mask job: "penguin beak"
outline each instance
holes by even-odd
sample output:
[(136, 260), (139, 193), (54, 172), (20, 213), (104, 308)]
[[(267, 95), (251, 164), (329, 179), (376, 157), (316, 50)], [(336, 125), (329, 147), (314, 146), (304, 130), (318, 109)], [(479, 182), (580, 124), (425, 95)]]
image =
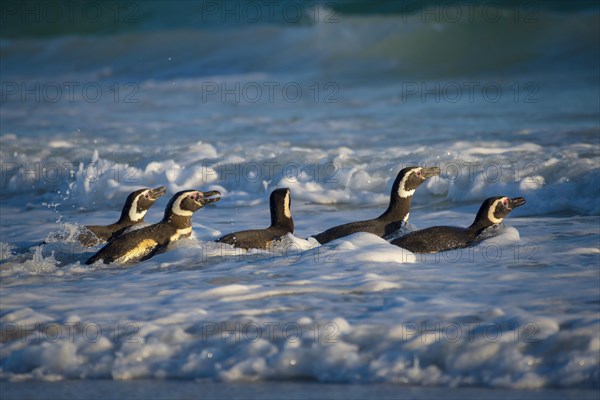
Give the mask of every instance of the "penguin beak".
[(512, 209), (523, 205), (526, 203), (526, 199), (522, 197), (518, 197), (510, 199), (509, 207)]
[(149, 191), (149, 193), (150, 199), (154, 201), (165, 194), (167, 190), (166, 187), (162, 186), (157, 188), (156, 188)]
[(424, 179), (427, 179), (434, 176), (438, 176), (439, 175), (441, 171), (439, 167), (432, 167), (428, 168), (422, 168), (422, 175)]
[(219, 201), (221, 198), (221, 193), (217, 191), (210, 191), (206, 192), (197, 192), (197, 196), (195, 200), (203, 206), (210, 203)]

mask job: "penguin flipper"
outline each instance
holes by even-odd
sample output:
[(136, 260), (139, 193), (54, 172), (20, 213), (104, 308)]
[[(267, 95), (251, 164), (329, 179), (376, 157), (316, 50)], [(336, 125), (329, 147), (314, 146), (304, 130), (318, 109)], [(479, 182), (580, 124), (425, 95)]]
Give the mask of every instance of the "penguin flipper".
[(96, 253), (85, 262), (86, 265), (90, 265), (95, 263), (100, 260), (104, 260), (102, 261), (106, 264), (113, 262), (107, 258), (103, 257), (104, 256), (100, 253), (102, 252), (100, 251)]
[(127, 232), (130, 227), (126, 226), (116, 231), (109, 236), (106, 241), (110, 243), (111, 242), (118, 238)]
[(158, 242), (153, 239), (144, 239), (139, 242), (133, 247), (129, 248), (115, 260), (119, 263), (133, 263), (141, 261), (150, 258), (159, 246)]
[(77, 240), (85, 247), (92, 247), (97, 245), (103, 243), (103, 241), (91, 231), (87, 230), (88, 231), (83, 232), (79, 235)]
[(237, 235), (237, 233), (231, 233), (217, 239), (216, 242), (223, 243), (235, 246), (238, 242)]
[(115, 250), (113, 245), (112, 247), (110, 243), (103, 247), (87, 260), (85, 264), (90, 265), (102, 260), (104, 264), (109, 264), (115, 262), (117, 258), (118, 254)]
[(120, 240), (116, 240), (109, 243), (88, 260), (86, 264), (92, 264), (98, 260), (102, 259), (105, 264), (109, 264), (115, 262), (125, 264), (138, 262), (148, 258), (155, 251), (158, 246), (158, 242), (152, 239), (143, 239), (132, 243), (123, 245)]
[(86, 247), (90, 247), (105, 243), (116, 234), (110, 226), (88, 225), (89, 226), (84, 226), (85, 230), (79, 235), (78, 240)]
[(246, 250), (256, 248), (266, 249), (269, 243), (273, 241), (273, 237), (268, 228), (264, 230), (249, 230), (231, 233), (216, 240), (218, 242), (229, 244), (237, 248), (241, 248)]
[(165, 253), (167, 250), (168, 245), (158, 245), (154, 247), (154, 249), (149, 252), (144, 256), (139, 259), (139, 261), (144, 261), (149, 259), (159, 254)]
[(356, 221), (333, 227), (312, 237), (317, 240), (321, 244), (325, 244), (337, 239), (359, 232), (366, 232), (375, 234), (379, 234), (373, 230), (373, 228), (368, 225), (370, 221)]

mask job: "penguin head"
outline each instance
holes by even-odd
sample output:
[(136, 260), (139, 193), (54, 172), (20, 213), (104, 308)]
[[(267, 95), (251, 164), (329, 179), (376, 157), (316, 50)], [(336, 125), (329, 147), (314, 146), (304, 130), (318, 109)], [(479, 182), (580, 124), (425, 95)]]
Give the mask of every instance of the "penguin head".
[(281, 188), (273, 191), (270, 196), (271, 225), (286, 226), (289, 228), (291, 223), (291, 232), (293, 232), (293, 223), (291, 211), (291, 203), (290, 188)]
[(525, 198), (521, 197), (511, 198), (504, 196), (498, 196), (494, 197), (491, 197), (485, 200), (480, 208), (476, 218), (476, 221), (488, 226), (500, 224), (507, 215), (515, 208), (521, 206), (526, 203)]
[(429, 178), (440, 174), (440, 167), (431, 167), (429, 168), (413, 166), (411, 167), (406, 167), (400, 171), (394, 183), (392, 190), (392, 194), (401, 198), (407, 198), (411, 197), (419, 186)]
[(172, 197), (166, 209), (167, 212), (178, 216), (189, 217), (196, 211), (203, 207), (207, 204), (221, 200), (220, 199), (220, 192), (214, 191), (203, 192), (194, 190), (185, 190), (177, 193)]
[(154, 189), (146, 188), (135, 191), (128, 195), (123, 212), (123, 217), (127, 218), (132, 222), (138, 222), (142, 220), (147, 212), (152, 206), (156, 200), (166, 193), (166, 188), (162, 186)]

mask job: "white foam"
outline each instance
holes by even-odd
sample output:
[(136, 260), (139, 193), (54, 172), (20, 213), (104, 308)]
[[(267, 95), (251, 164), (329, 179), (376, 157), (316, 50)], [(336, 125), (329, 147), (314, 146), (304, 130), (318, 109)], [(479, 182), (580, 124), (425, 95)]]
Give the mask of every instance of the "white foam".
[(387, 263), (391, 262), (396, 263), (410, 263), (415, 262), (415, 258), (414, 254), (397, 246), (392, 245), (385, 240), (375, 235), (361, 232), (350, 235), (332, 242), (341, 249), (345, 249), (350, 251), (357, 250), (352, 256), (355, 261), (368, 262)]
[[(1, 379), (11, 381), (77, 379), (160, 379), (248, 381), (291, 380), (356, 383), (382, 382), (415, 385), (526, 388), (592, 388), (598, 382), (600, 340), (597, 307), (599, 145), (591, 139), (596, 131), (589, 117), (572, 126), (569, 113), (593, 115), (595, 103), (576, 93), (577, 104), (543, 102), (534, 126), (522, 127), (528, 104), (439, 104), (407, 101), (399, 108), (400, 84), (345, 86), (342, 101), (332, 106), (308, 101), (298, 104), (239, 104), (231, 102), (200, 103), (201, 87), (208, 78), (175, 79), (140, 82), (146, 101), (122, 111), (123, 103), (70, 104), (65, 114), (43, 103), (4, 103), (2, 123), (7, 133), (17, 128), (14, 121), (35, 112), (31, 123), (67, 127), (74, 120), (90, 130), (47, 137), (49, 130), (34, 127), (23, 134), (4, 133), (0, 138), (2, 245), (0, 313), (4, 329), (18, 329), (2, 346)], [(127, 193), (139, 188), (165, 185), (171, 194), (181, 190), (220, 190), (224, 198), (193, 216), (194, 233), (148, 261), (129, 266), (83, 266), (95, 250), (70, 246), (81, 225), (114, 223)], [(310, 236), (343, 222), (377, 217), (388, 204), (392, 181), (404, 166), (437, 164), (443, 171), (415, 191), (408, 230), (437, 225), (469, 226), (483, 200), (491, 196), (523, 196), (528, 200), (474, 247), (430, 255), (413, 255), (371, 234), (359, 233), (321, 246)], [(244, 251), (210, 241), (222, 233), (269, 226), (268, 194), (276, 187), (290, 187), (296, 230), (268, 251)], [(51, 162), (71, 164), (74, 173), (47, 180), (31, 172), (41, 162), (51, 172)], [(295, 77), (261, 72), (260, 76), (214, 77), (214, 81), (232, 83), (255, 79), (292, 81)], [(310, 28), (273, 38), (299, 37), (304, 44), (327, 32), (333, 24), (319, 24), (317, 33)], [(56, 340), (38, 333), (59, 324), (66, 336), (69, 324), (80, 324), (73, 337)], [(161, 219), (169, 194), (148, 211), (147, 222)], [(270, 177), (267, 169), (244, 174), (244, 167), (277, 162)], [(92, 334), (96, 325), (104, 332), (97, 342), (81, 335), (85, 323)], [(396, 28), (397, 22), (377, 19), (383, 30)], [(51, 245), (34, 246), (52, 231)], [(492, 167), (467, 173), (466, 164)], [(327, 48), (341, 55), (338, 42), (332, 41)], [(252, 341), (255, 326), (261, 327), (262, 338)], [(462, 166), (461, 176), (452, 176), (452, 165)], [(286, 178), (284, 167), (299, 171)], [(452, 335), (457, 324), (462, 329), (458, 338)], [(502, 176), (494, 177), (495, 166), (502, 169)], [(18, 332), (22, 323), (32, 332)], [(455, 141), (458, 133), (470, 140)], [(592, 87), (588, 98), (598, 99)], [(170, 118), (157, 121), (158, 112)]]
[[(378, 157), (365, 150), (350, 152), (337, 148), (317, 152), (320, 158), (314, 158), (314, 152), (297, 149), (290, 154), (286, 146), (272, 145), (269, 151), (245, 149), (238, 155), (216, 150), (214, 145), (203, 141), (188, 146), (176, 159), (171, 155), (141, 163), (124, 163), (112, 161), (108, 152), (93, 151), (90, 158), (74, 166), (72, 180), (67, 169), (51, 179), (44, 179), (45, 174), (54, 173), (53, 167), (46, 167), (48, 173), (31, 166), (46, 154), (31, 148), (31, 155), (26, 152), (17, 160), (3, 155), (2, 161), (11, 166), (0, 185), (6, 193), (27, 193), (32, 187), (37, 190), (60, 191), (59, 198), (64, 207), (77, 207), (96, 208), (100, 206), (120, 207), (126, 194), (141, 187), (166, 185), (171, 193), (186, 189), (220, 190), (224, 195), (218, 207), (232, 203), (249, 204), (265, 192), (264, 183), (273, 187), (291, 187), (293, 199), (321, 204), (386, 205), (389, 200), (389, 190), (395, 176), (403, 164), (397, 157), (397, 149), (392, 148), (379, 152)], [(594, 214), (600, 209), (587, 189), (598, 184), (600, 166), (591, 159), (578, 157), (580, 144), (568, 144), (559, 158), (546, 153), (538, 144), (526, 143), (515, 146), (502, 142), (471, 143), (457, 142), (450, 146), (448, 153), (458, 155), (453, 158), (443, 159), (431, 158), (431, 149), (414, 148), (408, 157), (417, 157), (430, 164), (439, 163), (443, 176), (430, 179), (415, 194), (418, 198), (443, 198), (457, 204), (467, 201), (481, 201), (488, 197), (505, 194), (509, 196), (526, 195), (539, 200), (534, 208), (526, 204), (527, 215), (543, 215), (552, 211), (573, 210), (579, 213)], [(246, 162), (258, 167), (262, 179), (254, 178), (246, 173)], [(28, 148), (32, 145), (16, 138), (8, 142)], [(69, 165), (68, 161), (59, 157), (53, 165)], [(528, 152), (528, 158), (523, 160), (518, 156)]]

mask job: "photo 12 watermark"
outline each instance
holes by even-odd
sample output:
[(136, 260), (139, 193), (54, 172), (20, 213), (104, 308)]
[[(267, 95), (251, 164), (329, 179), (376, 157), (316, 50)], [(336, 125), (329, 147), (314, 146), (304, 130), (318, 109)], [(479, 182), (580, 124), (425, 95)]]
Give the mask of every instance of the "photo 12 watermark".
[(308, 248), (292, 241), (288, 241), (284, 238), (280, 238), (272, 241), (265, 249), (247, 249), (235, 247), (222, 243), (209, 241), (203, 242), (199, 250), (197, 260), (201, 263), (208, 263), (212, 264), (217, 263), (230, 262), (248, 264), (263, 264), (267, 263), (282, 264), (295, 264), (302, 261), (308, 261), (312, 263), (332, 265), (341, 262), (338, 245), (320, 246), (316, 246), (316, 240), (313, 247)]
[[(252, 321), (233, 321), (200, 321), (187, 330), (190, 338), (204, 344), (217, 343), (232, 344), (264, 342), (275, 343), (287, 343), (310, 342), (325, 345), (333, 345), (344, 341), (346, 332), (342, 332), (337, 322), (324, 320), (306, 323), (296, 321), (260, 320)], [(465, 343), (484, 342), (489, 343), (508, 342), (528, 344), (538, 342), (541, 329), (536, 322), (513, 322), (509, 326), (495, 322), (469, 322), (437, 321), (419, 322), (406, 321), (393, 325), (393, 331), (387, 326), (379, 324), (371, 325), (371, 328), (378, 327), (383, 331), (390, 331), (390, 337), (397, 341), (406, 343), (415, 341), (426, 344), (446, 342), (451, 343)], [(144, 339), (140, 336), (141, 324), (133, 321), (91, 322), (64, 322), (32, 323), (20, 322), (0, 323), (0, 341), (4, 343), (15, 341), (25, 343), (32, 342), (69, 343), (82, 342), (96, 343), (104, 338), (114, 343), (127, 344), (144, 344)]]
[(402, 103), (417, 101), (423, 103), (467, 103), (471, 104), (480, 102), (489, 103), (509, 102), (527, 104), (535, 104), (541, 101), (539, 96), (540, 88), (538, 83), (531, 81), (503, 83), (490, 81), (414, 81), (406, 82), (401, 83), (400, 98)]
[[(213, 241), (202, 241), (196, 246), (197, 252), (196, 262), (199, 268), (204, 264), (231, 263), (250, 265), (256, 264), (265, 265), (293, 265), (305, 262), (330, 266), (341, 263), (347, 255), (343, 253), (343, 245), (335, 243), (322, 246), (318, 244), (314, 238), (307, 237), (308, 244), (301, 244), (283, 237), (272, 242), (264, 249), (244, 249)], [(541, 245), (532, 241), (502, 242), (490, 237), (468, 247), (449, 250), (433, 253), (415, 254), (399, 246), (400, 253), (396, 255), (396, 262), (408, 263), (415, 262), (430, 264), (467, 265), (496, 264), (506, 266), (530, 265), (538, 260)], [(3, 243), (0, 255), (0, 261), (8, 261), (17, 265), (29, 262), (41, 266), (49, 260), (60, 267), (77, 263), (83, 263), (91, 256), (90, 249), (79, 242), (79, 234), (86, 232), (82, 226), (76, 232), (71, 230), (60, 230), (49, 232), (45, 240), (39, 243), (24, 242), (14, 243), (9, 242)], [(401, 236), (406, 232), (386, 239), (391, 240)], [(192, 241), (196, 239), (181, 239)]]
[(253, 24), (257, 23), (268, 24), (284, 23), (288, 24), (309, 23), (320, 23), (329, 24), (338, 23), (340, 16), (337, 11), (338, 7), (338, 2), (296, 1), (257, 1), (228, 0), (224, 1), (202, 1), (199, 20), (204, 24), (212, 23), (231, 24)]
[(515, 243), (504, 243), (498, 242), (490, 238), (472, 246), (433, 253), (416, 254), (416, 260), (421, 263), (436, 264), (446, 264), (463, 265), (468, 264), (491, 263), (506, 265), (510, 265), (535, 262), (540, 250), (539, 244), (531, 241), (523, 241)]
[(400, 1), (398, 5), (402, 21), (406, 23), (417, 20), (423, 23), (436, 23), (455, 24), (464, 23), (473, 24), (478, 23), (495, 24), (502, 23), (525, 24), (534, 24), (539, 22), (541, 17), (540, 1), (522, 1), (512, 2), (490, 1), (440, 1), (436, 2), (428, 1), (413, 1)]
[(201, 83), (201, 104), (214, 102), (238, 104), (243, 103), (266, 103), (270, 104), (279, 103), (321, 103), (326, 104), (339, 102), (339, 87), (337, 83), (332, 81), (324, 82), (314, 81), (316, 82), (303, 83), (291, 81), (284, 82), (280, 81), (248, 81), (242, 82), (236, 81), (226, 82), (206, 81)]
[(70, 162), (66, 161), (18, 162), (7, 161), (0, 163), (0, 187), (20, 186), (24, 184), (39, 185), (51, 187), (58, 187), (65, 184), (74, 183), (79, 179), (86, 182), (92, 183), (107, 179), (111, 179), (117, 182), (125, 184), (136, 184), (140, 182), (140, 172), (135, 163), (125, 164), (105, 164), (97, 162), (86, 163), (79, 161)]
[(80, 341), (92, 343), (96, 343), (105, 338), (115, 343), (140, 343), (138, 335), (140, 329), (138, 323), (130, 321), (116, 321), (111, 323), (89, 322), (66, 322), (32, 323), (20, 322), (0, 323), (0, 340), (3, 344), (9, 341), (32, 342), (38, 342), (42, 341), (54, 343), (63, 342), (74, 343)]
[(0, 103), (74, 103), (78, 102), (93, 103), (104, 101), (127, 104), (135, 104), (140, 102), (139, 92), (140, 90), (138, 84), (134, 82), (127, 82), (67, 81), (40, 82), (34, 81), (2, 81), (0, 85)]
[(337, 176), (340, 172), (339, 165), (329, 161), (310, 163), (303, 163), (292, 161), (282, 162), (275, 160), (264, 160), (266, 161), (256, 162), (252, 161), (240, 163), (202, 163), (202, 178), (204, 183), (238, 184), (242, 182), (250, 183), (278, 181), (279, 180), (285, 184), (294, 183), (301, 181), (311, 181), (326, 184), (337, 184), (338, 180)]

